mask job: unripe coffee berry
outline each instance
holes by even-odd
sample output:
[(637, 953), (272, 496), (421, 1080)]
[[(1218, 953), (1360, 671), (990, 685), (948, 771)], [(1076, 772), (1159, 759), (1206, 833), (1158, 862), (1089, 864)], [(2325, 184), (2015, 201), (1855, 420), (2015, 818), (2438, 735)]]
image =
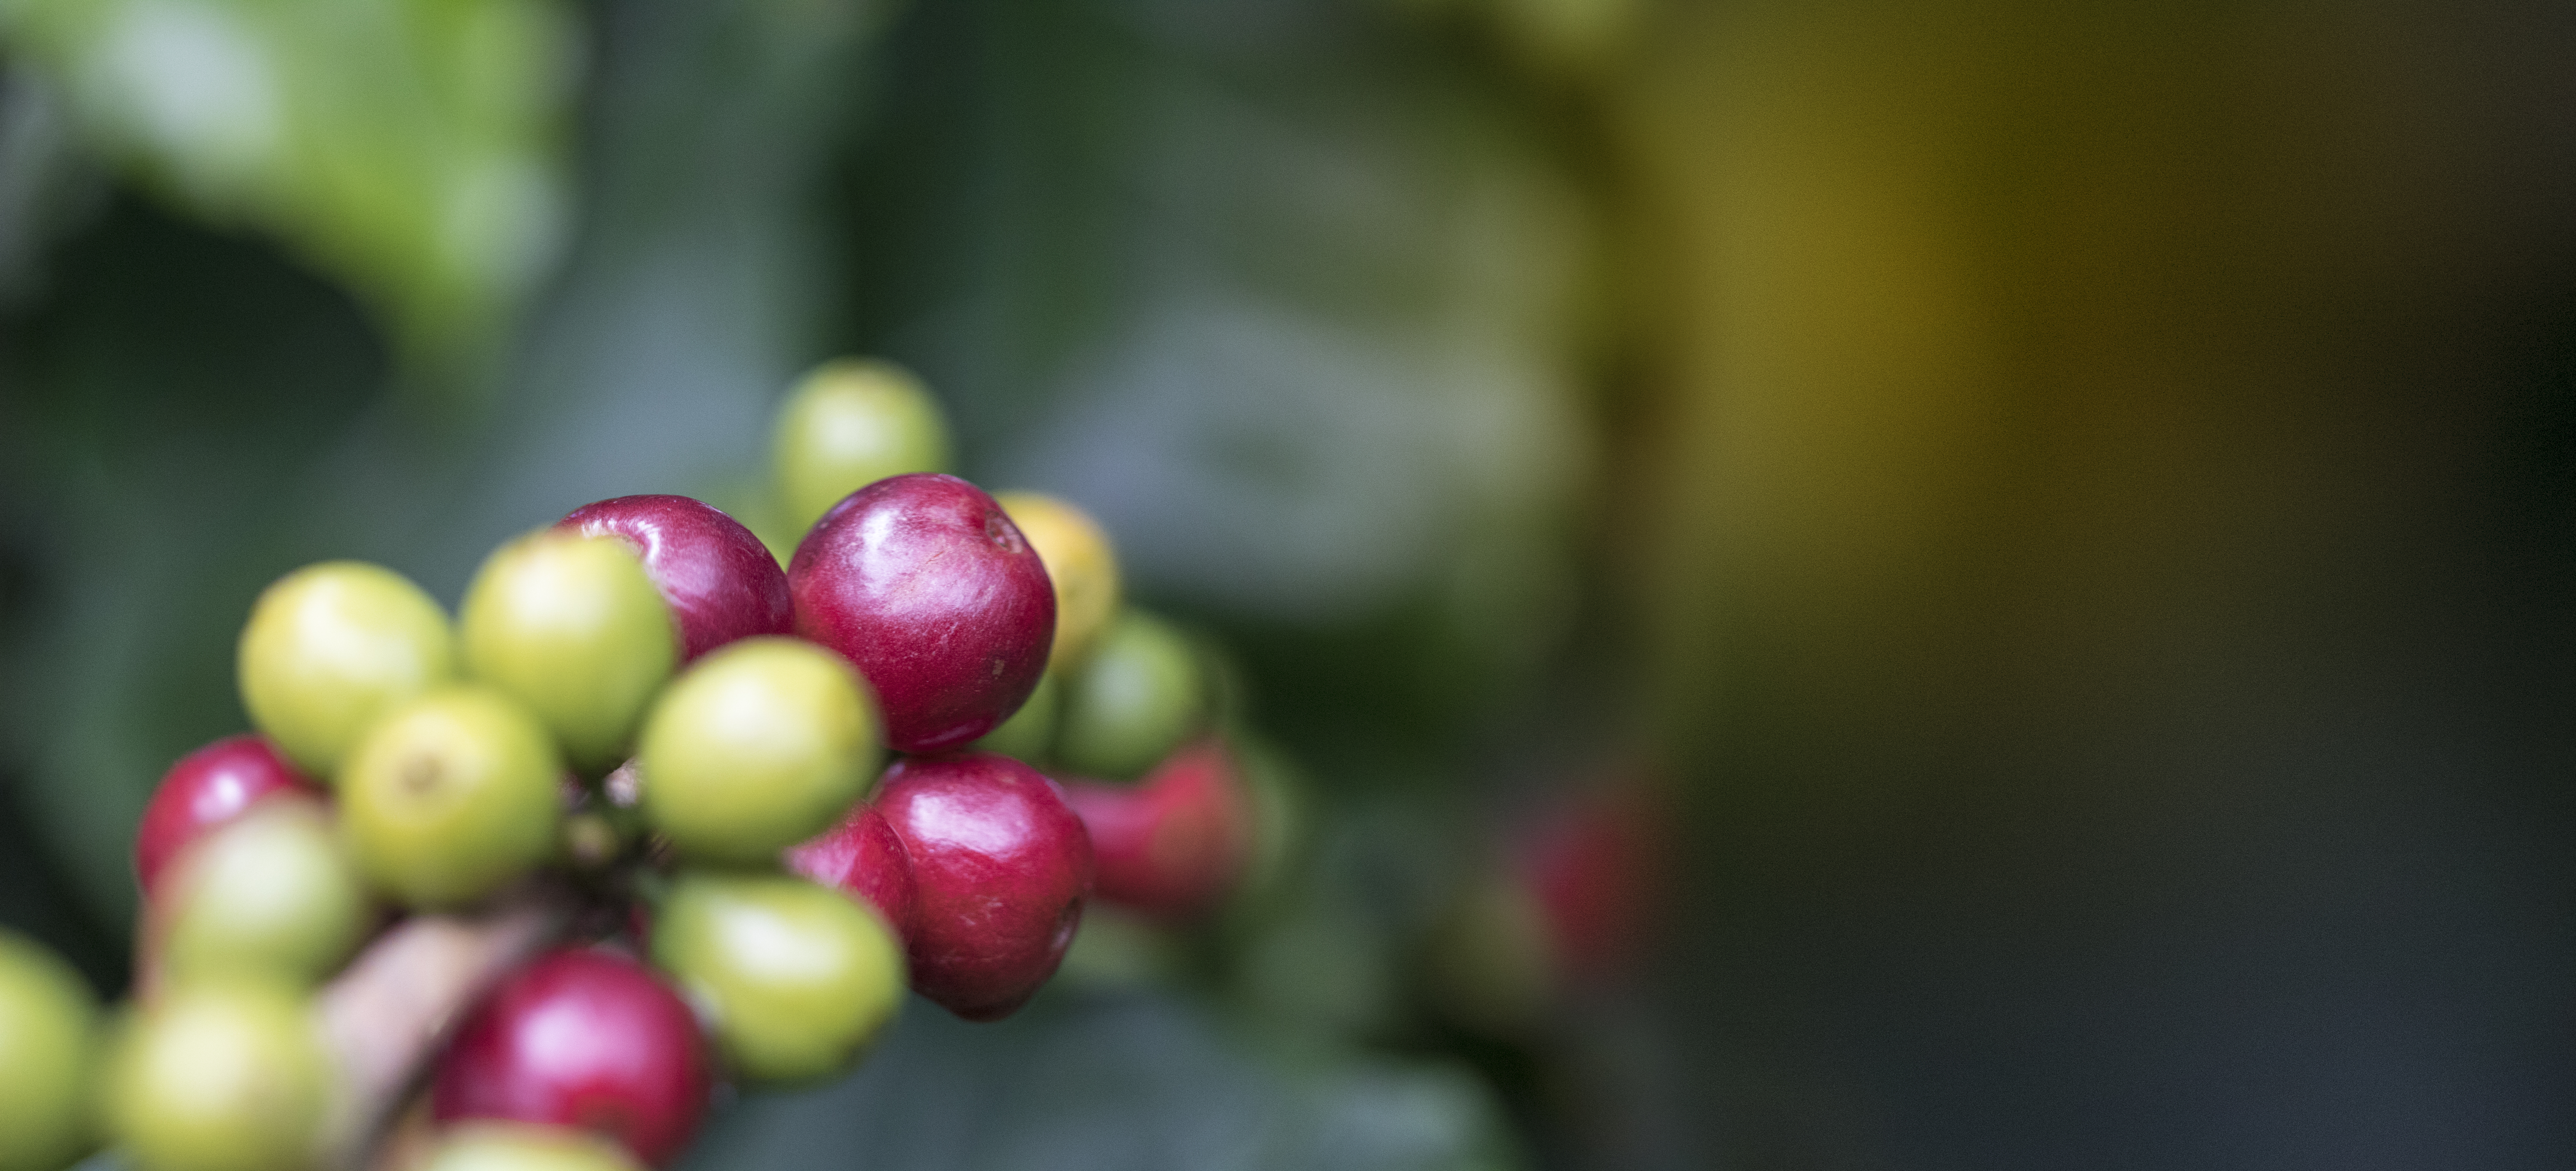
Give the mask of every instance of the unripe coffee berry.
[(1137, 777), (1176, 750), (1205, 721), (1204, 687), (1195, 650), (1180, 631), (1150, 613), (1131, 607), (1122, 613), (1089, 658), (1067, 680), (1056, 745), (1058, 761), (1074, 774), (1123, 780)]
[(298, 984), (313, 984), (339, 967), (360, 942), (373, 913), (360, 877), (319, 804), (311, 799), (278, 797), (197, 840), (174, 863), (151, 911), (161, 935), (159, 957), (166, 975), (179, 979), (225, 974), (263, 975)]
[(138, 881), (148, 898), (156, 888), (161, 872), (183, 848), (211, 829), (237, 818), (254, 804), (274, 796), (313, 794), (312, 783), (291, 767), (262, 736), (242, 735), (218, 740), (180, 759), (166, 774), (145, 809), (135, 840), (135, 864)]
[(484, 562), (466, 596), (460, 618), (465, 663), (475, 677), (515, 697), (544, 723), (575, 768), (603, 769), (621, 761), (649, 702), (673, 669), (679, 650), (677, 627), (634, 550), (618, 537), (588, 537), (562, 530), (540, 530), (503, 545)]
[(255, 724), (299, 770), (312, 777), (332, 778), (348, 748), (383, 711), (455, 676), (456, 652), (449, 622), (437, 604), (408, 580), (378, 565), (338, 560), (304, 567), (270, 585), (259, 598), (237, 646), (237, 677), (241, 696)]
[(555, 845), (563, 767), (542, 725), (512, 699), (489, 688), (461, 686), (442, 689), (414, 701), (383, 719), (352, 754), (339, 787), (341, 825), (361, 869), (374, 883), (411, 907), (445, 907), (467, 903), (490, 893), (545, 860)]
[(651, 949), (656, 965), (672, 975), (704, 1017), (732, 1070), (749, 1079), (774, 1082), (806, 1082), (846, 1070), (894, 1017), (905, 986), (902, 946), (875, 914), (837, 892), (789, 875), (685, 872), (673, 883), (653, 927)]
[(648, 820), (685, 854), (702, 859), (750, 862), (772, 862), (779, 851), (832, 825), (861, 796), (874, 776), (880, 752), (874, 709), (859, 675), (838, 655), (800, 639), (767, 637), (733, 643), (698, 662), (671, 685), (656, 704), (645, 727), (638, 758), (642, 808)]
[(912, 373), (882, 361), (843, 359), (824, 364), (803, 378), (782, 404), (772, 445), (779, 501), (798, 534), (811, 527), (822, 514), (853, 491), (897, 474), (946, 471), (952, 462), (947, 427), (938, 407)]
[(639, 1166), (617, 1146), (582, 1131), (557, 1127), (489, 1122), (460, 1125), (445, 1133), (416, 1171), (640, 1171)]
[(174, 983), (127, 1024), (114, 1054), (105, 1103), (114, 1137), (137, 1171), (292, 1171), (312, 1164), (330, 1082), (329, 1063), (305, 1000), (283, 987), (263, 981), (226, 981)]
[(973, 750), (1007, 756), (1036, 765), (1051, 759), (1061, 708), (1061, 691), (1056, 670), (1050, 669), (1041, 676), (1040, 682), (1018, 711), (1000, 726), (974, 743)]
[(855, 664), (876, 695), (889, 747), (907, 753), (932, 753), (962, 747), (997, 727), (1024, 703), (1043, 673), (1054, 630), (1054, 593), (1042, 563), (1000, 507), (973, 485), (948, 475), (893, 476), (852, 494), (817, 523), (798, 548), (788, 572), (799, 634), (838, 652)]
[(505, 979), (461, 1026), (437, 1067), (431, 1107), (438, 1121), (489, 1119), (579, 1128), (616, 1141), (647, 1165), (665, 1164), (687, 1145), (704, 1114), (711, 1082), (710, 1061), (692, 1011), (646, 967), (621, 956), (599, 950), (565, 949), (541, 957)]
[(96, 1001), (78, 975), (52, 953), (32, 941), (0, 927), (0, 1171), (51, 1171), (72, 1161), (91, 1141), (88, 1097), (99, 1038)]
[(666, 604), (679, 630), (683, 664), (736, 639), (792, 632), (793, 608), (783, 568), (757, 536), (723, 511), (693, 498), (675, 495), (635, 495), (600, 501), (575, 510), (555, 526), (564, 531), (623, 539), (637, 553), (649, 579)]
[(1054, 589), (1058, 609), (1049, 665), (1059, 671), (1070, 670), (1083, 660), (1120, 609), (1121, 589), (1118, 564), (1106, 532), (1083, 510), (1061, 499), (1034, 492), (1004, 492), (995, 497), (1041, 557)]

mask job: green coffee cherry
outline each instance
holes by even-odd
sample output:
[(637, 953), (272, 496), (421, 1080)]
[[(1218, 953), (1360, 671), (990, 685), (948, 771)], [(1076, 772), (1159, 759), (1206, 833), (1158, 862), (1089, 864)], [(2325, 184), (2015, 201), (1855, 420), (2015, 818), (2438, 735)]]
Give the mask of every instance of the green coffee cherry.
[(847, 1069), (894, 1016), (906, 984), (903, 947), (876, 916), (837, 891), (784, 875), (689, 872), (675, 881), (656, 921), (652, 942), (653, 959), (693, 999), (735, 1072), (749, 1079), (777, 1082), (813, 1080)]
[(190, 845), (177, 859), (157, 901), (162, 930), (161, 961), (172, 978), (247, 973), (311, 985), (339, 968), (360, 941), (372, 912), (361, 879), (319, 804), (301, 799), (272, 799)]
[(468, 903), (495, 890), (548, 858), (556, 842), (562, 764), (543, 726), (514, 700), (490, 688), (457, 685), (427, 694), (382, 719), (353, 752), (340, 780), (340, 825), (360, 870), (378, 886), (411, 907), (443, 907)]
[(338, 560), (305, 567), (270, 585), (259, 598), (237, 646), (237, 679), (242, 699), (256, 725), (301, 771), (316, 777), (332, 777), (351, 744), (382, 711), (455, 676), (455, 642), (448, 620), (437, 604), (407, 579), (374, 564)]
[(588, 1132), (540, 1125), (493, 1122), (470, 1122), (450, 1128), (417, 1171), (641, 1171), (640, 1167), (617, 1145)]
[(1088, 660), (1066, 680), (1067, 693), (1058, 731), (1058, 760), (1074, 773), (1117, 779), (1132, 779), (1151, 769), (1197, 729), (1203, 718), (1203, 687), (1194, 650), (1181, 631), (1145, 612), (1132, 607), (1122, 612)]
[(1083, 510), (1063, 500), (1033, 492), (1004, 492), (995, 497), (1041, 559), (1053, 585), (1058, 609), (1049, 667), (1067, 672), (1078, 667), (1119, 612), (1121, 595), (1119, 567), (1105, 531)]
[(648, 719), (638, 758), (643, 810), (649, 822), (685, 854), (702, 859), (742, 862), (774, 862), (780, 850), (828, 829), (864, 794), (879, 761), (880, 737), (873, 702), (857, 672), (837, 655), (815, 644), (787, 637), (755, 637), (727, 645), (701, 658), (666, 691)]
[(621, 761), (646, 708), (675, 665), (679, 646), (676, 625), (635, 552), (617, 537), (585, 537), (552, 529), (531, 533), (502, 546), (486, 559), (467, 593), (460, 615), (465, 664), (476, 678), (516, 697), (551, 730), (574, 767), (591, 771), (610, 767)]
[(851, 492), (885, 477), (904, 473), (947, 471), (951, 462), (951, 447), (945, 418), (918, 379), (904, 369), (882, 361), (845, 359), (825, 363), (798, 382), (781, 407), (772, 447), (778, 494), (787, 521), (800, 536), (827, 510)]
[(96, 1001), (80, 977), (42, 945), (0, 928), (0, 1171), (53, 1171), (77, 1158), (92, 1141), (88, 1095), (99, 1037)]
[(106, 1103), (111, 1131), (137, 1171), (290, 1171), (312, 1165), (331, 1078), (328, 1060), (305, 1001), (281, 985), (259, 981), (176, 982), (126, 1026), (113, 1058)]
[(976, 750), (1009, 756), (1027, 763), (1037, 764), (1049, 758), (1057, 725), (1060, 705), (1056, 671), (1050, 670), (1043, 674), (1038, 685), (1020, 709), (1000, 726), (973, 744)]

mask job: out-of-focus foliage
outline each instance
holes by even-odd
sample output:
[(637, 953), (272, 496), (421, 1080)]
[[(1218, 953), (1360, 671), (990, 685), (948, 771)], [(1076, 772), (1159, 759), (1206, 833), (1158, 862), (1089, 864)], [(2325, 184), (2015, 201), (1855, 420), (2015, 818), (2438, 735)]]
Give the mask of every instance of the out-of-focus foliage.
[(344, 3), (294, 4), (254, 0), (8, 0), (0, 5), (0, 34), (19, 65), (34, 71), (87, 137), (134, 176), (193, 213), (217, 223), (251, 225), (274, 234), (360, 295), (403, 349), (424, 360), (444, 360), (491, 340), (560, 249), (566, 196), (562, 148), (576, 62), (576, 33), (560, 0), (350, 0)]

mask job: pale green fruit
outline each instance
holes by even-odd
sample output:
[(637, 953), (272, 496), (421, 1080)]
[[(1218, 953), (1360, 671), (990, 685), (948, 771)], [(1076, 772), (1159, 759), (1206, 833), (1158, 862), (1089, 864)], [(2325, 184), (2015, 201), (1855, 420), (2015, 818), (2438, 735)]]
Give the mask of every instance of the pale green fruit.
[(416, 1171), (643, 1171), (621, 1147), (596, 1136), (579, 1130), (529, 1124), (493, 1122), (469, 1122), (451, 1127)]
[(1039, 683), (1019, 710), (1001, 725), (973, 744), (975, 750), (1008, 756), (1034, 765), (1049, 760), (1060, 707), (1057, 671), (1051, 669), (1042, 675)]
[(733, 1069), (744, 1078), (775, 1082), (809, 1081), (846, 1070), (894, 1017), (906, 985), (904, 952), (893, 934), (874, 914), (840, 892), (784, 875), (690, 872), (675, 881), (654, 925), (652, 956), (696, 1004)]
[(894, 474), (947, 471), (952, 459), (947, 424), (937, 404), (911, 372), (883, 361), (843, 359), (825, 363), (800, 381), (781, 406), (773, 441), (773, 460), (780, 504), (799, 539), (825, 511), (855, 490)]
[(1131, 607), (1122, 613), (1084, 663), (1066, 679), (1066, 694), (1059, 720), (1056, 745), (1058, 761), (1075, 774), (1130, 780), (1150, 770), (1201, 726), (1205, 715), (1204, 688), (1195, 650), (1180, 631), (1148, 613)]
[(598, 771), (621, 761), (649, 704), (676, 664), (679, 645), (676, 624), (633, 549), (620, 539), (548, 529), (529, 534), (498, 548), (481, 566), (465, 598), (460, 618), (465, 662), (474, 677), (514, 696), (544, 723), (575, 767)]
[(340, 783), (340, 826), (355, 861), (368, 879), (407, 905), (432, 908), (460, 905), (485, 896), (547, 859), (555, 846), (560, 815), (562, 764), (542, 725), (513, 699), (491, 688), (455, 685), (426, 695), (383, 718), (351, 755)]
[(285, 986), (266, 981), (222, 980), (171, 983), (153, 1004), (126, 1023), (113, 1060), (106, 1102), (113, 1137), (137, 1171), (292, 1171), (312, 1165), (333, 1075), (307, 1002)]
[(287, 798), (262, 801), (246, 814), (192, 843), (177, 859), (156, 900), (163, 931), (160, 956), (168, 975), (179, 979), (229, 973), (262, 974), (309, 985), (336, 971), (360, 942), (372, 913), (363, 883), (330, 822), (317, 802)]
[(642, 806), (648, 821), (684, 853), (697, 858), (743, 862), (775, 861), (780, 850), (828, 829), (865, 793), (879, 762), (880, 740), (873, 704), (859, 675), (839, 655), (807, 641), (776, 636), (741, 639), (705, 655), (667, 689), (649, 718), (639, 752)]
[(414, 584), (384, 567), (342, 560), (304, 567), (275, 582), (260, 595), (237, 646), (237, 683), (254, 724), (303, 772), (320, 778), (334, 775), (346, 752), (372, 721), (390, 707), (454, 677), (456, 666), (454, 636), (444, 611)]
[(92, 1141), (88, 1095), (99, 1042), (97, 1002), (74, 970), (39, 944), (0, 928), (0, 1171), (54, 1171), (78, 1157)]

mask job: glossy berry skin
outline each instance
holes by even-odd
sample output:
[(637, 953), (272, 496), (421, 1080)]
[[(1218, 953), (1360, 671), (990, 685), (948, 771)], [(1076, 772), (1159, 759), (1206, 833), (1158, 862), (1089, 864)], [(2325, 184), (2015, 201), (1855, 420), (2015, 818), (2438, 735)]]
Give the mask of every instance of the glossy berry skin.
[(1066, 678), (1066, 694), (1057, 729), (1057, 760), (1075, 774), (1122, 780), (1135, 778), (1157, 765), (1200, 728), (1205, 718), (1205, 688), (1195, 650), (1181, 631), (1152, 614), (1132, 607), (1119, 614), (1089, 658)]
[(491, 688), (460, 686), (429, 693), (389, 715), (375, 726), (353, 754), (340, 785), (340, 828), (361, 868), (374, 883), (411, 907), (447, 907), (465, 904), (492, 892), (543, 861), (555, 847), (561, 812), (562, 763), (542, 725), (515, 701)]
[(765, 637), (735, 643), (696, 663), (663, 693), (648, 719), (637, 756), (643, 813), (681, 852), (694, 858), (747, 863), (771, 863), (781, 850), (832, 825), (863, 795), (881, 756), (875, 716), (863, 682), (842, 657), (801, 639)]
[(51, 1171), (72, 1161), (90, 1141), (87, 1095), (98, 1043), (96, 1000), (77, 974), (47, 948), (0, 927), (0, 1171)]
[(1188, 920), (1212, 911), (1240, 881), (1252, 836), (1250, 801), (1236, 764), (1219, 741), (1209, 739), (1183, 749), (1135, 786), (1069, 780), (1063, 785), (1067, 799), (1085, 822), (1095, 852), (1095, 896), (1170, 921)]
[(800, 533), (850, 492), (897, 474), (946, 471), (952, 453), (946, 421), (926, 390), (910, 372), (884, 361), (842, 359), (824, 363), (801, 380), (781, 406), (772, 442), (779, 503)]
[(1061, 499), (1034, 492), (1004, 492), (996, 496), (1045, 564), (1057, 597), (1057, 624), (1049, 664), (1056, 670), (1065, 672), (1081, 662), (1120, 609), (1121, 587), (1118, 564), (1107, 534), (1088, 513)]
[(907, 753), (932, 753), (964, 746), (998, 726), (1025, 702), (1045, 669), (1055, 623), (1055, 596), (1042, 561), (997, 503), (968, 482), (938, 473), (894, 476), (855, 492), (826, 514), (799, 546), (788, 570), (799, 634), (841, 653), (856, 665), (876, 694), (889, 746)]
[(337, 970), (361, 941), (375, 915), (362, 879), (319, 802), (307, 797), (275, 797), (196, 841), (173, 862), (151, 907), (162, 973), (176, 979), (231, 973), (258, 975), (308, 987)]
[(603, 771), (622, 760), (650, 701), (675, 667), (679, 648), (677, 627), (637, 554), (624, 540), (548, 529), (525, 535), (496, 549), (479, 569), (460, 610), (459, 628), (465, 663), (474, 677), (513, 696), (545, 724), (575, 768)]
[(618, 1147), (582, 1131), (548, 1126), (492, 1122), (477, 1122), (460, 1125), (444, 1133), (430, 1153), (412, 1171), (638, 1171), (639, 1165)]
[(859, 898), (871, 905), (900, 938), (909, 940), (917, 888), (902, 842), (874, 805), (859, 805), (830, 831), (786, 851), (783, 860), (788, 869), (817, 883)]
[(634, 495), (600, 501), (572, 511), (555, 527), (589, 536), (615, 536), (634, 549), (678, 626), (683, 664), (733, 640), (762, 635), (784, 635), (793, 629), (793, 609), (783, 569), (755, 534), (724, 512), (693, 498), (676, 495)]
[(211, 829), (237, 817), (257, 802), (279, 795), (313, 794), (317, 790), (261, 736), (245, 734), (218, 740), (183, 757), (165, 775), (144, 813), (137, 831), (134, 860), (137, 878), (148, 900), (162, 871), (183, 848)]
[(1052, 781), (1018, 761), (988, 753), (902, 760), (888, 770), (874, 804), (902, 843), (912, 866), (917, 891), (909, 950), (914, 989), (968, 1020), (995, 1020), (1013, 1013), (1052, 976), (1074, 936), (1093, 875), (1092, 847), (1084, 827)]
[(750, 1080), (778, 1083), (807, 1082), (846, 1070), (866, 1050), (899, 1010), (904, 984), (903, 945), (874, 913), (838, 892), (786, 874), (684, 872), (673, 882), (653, 924), (651, 947), (655, 965), (672, 976), (702, 1013), (732, 1072)]
[(282, 986), (256, 981), (179, 982), (166, 989), (121, 1032), (106, 1089), (107, 1118), (119, 1147), (138, 1171), (290, 1171), (311, 1165), (329, 1091), (329, 1062), (304, 999)]
[(709, 1057), (691, 1009), (645, 966), (603, 950), (565, 949), (541, 957), (505, 979), (462, 1025), (438, 1065), (433, 1088), (432, 1111), (436, 1120), (492, 1119), (584, 1129), (617, 1141), (645, 1164), (666, 1164), (688, 1144), (703, 1117), (712, 1081)]
[(443, 610), (412, 582), (378, 565), (339, 560), (307, 566), (280, 579), (262, 592), (238, 641), (236, 667), (239, 692), (254, 724), (289, 761), (308, 776), (332, 780), (344, 753), (383, 711), (456, 676), (458, 657), (454, 632)]

